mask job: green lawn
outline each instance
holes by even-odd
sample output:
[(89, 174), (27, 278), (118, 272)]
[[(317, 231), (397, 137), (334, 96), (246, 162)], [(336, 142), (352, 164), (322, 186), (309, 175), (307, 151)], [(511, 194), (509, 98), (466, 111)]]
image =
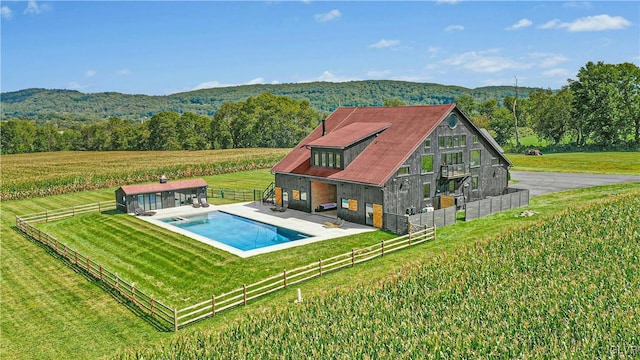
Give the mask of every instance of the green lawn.
[(514, 165), (513, 170), (524, 171), (560, 172), (575, 173), (619, 174), (634, 175), (640, 175), (640, 152), (604, 152), (600, 153), (569, 153), (549, 154), (541, 156), (531, 156), (512, 154), (507, 155)]
[[(15, 215), (110, 200), (114, 197), (111, 189), (1, 203), (0, 268), (1, 272), (0, 325), (1, 332), (0, 359), (24, 359), (99, 358), (133, 346), (151, 345), (193, 333), (201, 329), (218, 330), (244, 322), (248, 316), (258, 316), (293, 304), (296, 289), (288, 289), (256, 301), (246, 308), (239, 308), (182, 330), (178, 335), (158, 331), (91, 281), (61, 263), (40, 246), (27, 240), (15, 231)], [(64, 235), (85, 231), (93, 237), (100, 231), (92, 242), (103, 242), (100, 247), (90, 247), (97, 255), (107, 258), (106, 250), (111, 247), (102, 237), (116, 241), (122, 237), (136, 238), (134, 244), (119, 243), (133, 252), (126, 258), (123, 254), (119, 260), (107, 259), (122, 268), (123, 275), (128, 271), (140, 288), (164, 300), (160, 294), (166, 294), (170, 303), (191, 302), (218, 292), (216, 276), (221, 275), (228, 278), (228, 286), (234, 287), (248, 279), (280, 271), (295, 263), (309, 263), (332, 252), (328, 245), (349, 248), (354, 244), (367, 243), (391, 235), (381, 232), (370, 233), (370, 238), (347, 239), (345, 244), (318, 244), (312, 248), (302, 247), (296, 255), (306, 259), (276, 253), (244, 262), (173, 235), (146, 231), (146, 225), (127, 215), (93, 215), (86, 218), (101, 224), (90, 230), (83, 229), (84, 216), (76, 218)], [(430, 261), (443, 254), (450, 254), (464, 246), (508, 230), (516, 229), (567, 208), (568, 204), (579, 206), (602, 199), (611, 194), (640, 193), (640, 183), (577, 190), (533, 198), (529, 209), (539, 211), (540, 215), (529, 218), (517, 218), (518, 209), (485, 218), (440, 229), (437, 241), (395, 253), (351, 269), (327, 275), (300, 285), (305, 298), (318, 298), (335, 291), (348, 292), (355, 288), (378, 288), (384, 283), (399, 276), (408, 269)], [(263, 188), (273, 179), (267, 170), (205, 177), (212, 188)], [(174, 256), (179, 247), (185, 249), (185, 254), (170, 262), (161, 257)], [(163, 252), (163, 256), (153, 254), (137, 243), (138, 241)], [(178, 264), (163, 270), (153, 270), (157, 261), (166, 266), (174, 261)], [(189, 284), (181, 277), (185, 277), (205, 284)], [(167, 249), (157, 244), (158, 239), (169, 244)], [(577, 164), (572, 168), (577, 171), (589, 166)], [(212, 277), (202, 276), (193, 270), (202, 271)], [(126, 228), (113, 228), (111, 221)], [(66, 225), (51, 223), (52, 229)], [(115, 236), (120, 231), (125, 231), (124, 236)], [(107, 232), (100, 227), (112, 228)], [(150, 288), (141, 285), (146, 281)]]

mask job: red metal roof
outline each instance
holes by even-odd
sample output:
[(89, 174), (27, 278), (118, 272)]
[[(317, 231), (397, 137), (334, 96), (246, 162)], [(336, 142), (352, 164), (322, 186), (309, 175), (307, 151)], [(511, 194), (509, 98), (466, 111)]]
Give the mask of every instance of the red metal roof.
[[(350, 125), (361, 124), (367, 124), (368, 129), (380, 128), (381, 124), (388, 124), (386, 130), (382, 131), (374, 141), (343, 170), (318, 168), (310, 166), (310, 152), (307, 145), (328, 144), (326, 140), (322, 139), (322, 126), (318, 127), (272, 169), (275, 172), (324, 177), (329, 179), (365, 183), (381, 186), (387, 181), (448, 114), (455, 108), (455, 104), (448, 105), (420, 106), (383, 107), (350, 108), (340, 107), (325, 120), (326, 134), (324, 138), (337, 134), (346, 133), (340, 129), (351, 129)], [(347, 141), (334, 140), (338, 147), (344, 145)]]
[(358, 122), (349, 124), (323, 136), (309, 143), (310, 146), (315, 146), (339, 148), (343, 149), (359, 141), (375, 134), (387, 128), (392, 124), (388, 123), (374, 123)]
[(151, 193), (167, 191), (172, 191), (192, 188), (201, 187), (206, 187), (207, 185), (206, 181), (202, 179), (192, 179), (194, 180), (173, 181), (175, 182), (160, 183), (137, 185), (130, 185), (122, 186), (121, 188), (125, 194), (129, 195), (133, 195), (147, 193)]

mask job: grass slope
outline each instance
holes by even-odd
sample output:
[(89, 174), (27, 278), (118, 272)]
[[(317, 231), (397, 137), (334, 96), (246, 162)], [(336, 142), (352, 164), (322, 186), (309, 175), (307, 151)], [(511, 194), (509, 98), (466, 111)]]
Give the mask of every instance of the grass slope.
[(375, 290), (359, 288), (348, 295), (336, 293), (270, 314), (262, 314), (221, 332), (209, 331), (197, 332), (152, 349), (120, 353), (119, 359), (284, 358), (486, 358), (499, 357), (601, 358), (615, 354), (634, 355), (640, 335), (640, 264), (632, 259), (640, 258), (640, 226), (634, 214), (640, 213), (640, 196), (636, 194), (620, 198), (610, 198), (577, 211), (566, 211), (529, 225), (523, 229), (506, 232), (493, 241), (463, 247), (454, 253), (436, 257), (420, 266), (406, 270), (399, 279), (387, 283)]

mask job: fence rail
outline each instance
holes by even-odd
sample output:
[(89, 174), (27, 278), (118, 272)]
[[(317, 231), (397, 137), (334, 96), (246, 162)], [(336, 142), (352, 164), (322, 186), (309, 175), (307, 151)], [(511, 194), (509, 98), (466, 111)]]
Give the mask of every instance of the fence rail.
[(223, 189), (208, 188), (209, 197), (214, 198), (222, 198), (232, 200), (236, 200), (245, 202), (248, 201), (256, 201), (262, 199), (262, 190), (256, 190), (258, 189), (249, 190)]
[[(246, 305), (248, 302), (284, 288), (306, 281), (343, 268), (353, 266), (401, 249), (419, 244), (436, 238), (436, 228), (427, 228), (376, 244), (325, 259), (321, 259), (316, 262), (277, 274), (254, 283), (240, 287), (219, 295), (215, 295), (199, 303), (181, 309), (171, 308), (138, 288), (118, 275), (52, 236), (32, 225), (39, 223), (57, 220), (84, 214), (112, 210), (116, 208), (115, 201), (104, 202), (48, 211), (20, 216), (16, 216), (16, 225), (20, 232), (29, 238), (47, 246), (63, 259), (67, 265), (83, 272), (115, 292), (155, 320), (164, 327), (177, 331), (183, 327), (205, 318), (214, 316), (223, 311), (241, 305)], [(256, 195), (262, 196), (259, 190)]]
[(425, 229), (363, 248), (339, 255), (290, 270), (284, 270), (283, 272), (257, 282), (237, 288), (226, 293), (214, 296), (197, 304), (177, 310), (178, 327), (182, 327), (208, 317), (214, 316), (220, 312), (230, 308), (246, 304), (250, 301), (287, 287), (321, 276), (326, 273), (335, 271), (377, 258), (389, 253), (422, 243), (436, 238), (436, 227)]

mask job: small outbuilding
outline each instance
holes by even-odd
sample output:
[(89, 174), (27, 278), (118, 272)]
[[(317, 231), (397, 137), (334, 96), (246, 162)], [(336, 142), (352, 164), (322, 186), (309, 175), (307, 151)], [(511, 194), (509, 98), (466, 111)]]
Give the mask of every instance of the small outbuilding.
[(201, 199), (207, 197), (207, 183), (202, 179), (167, 182), (165, 177), (160, 179), (160, 183), (139, 185), (128, 185), (118, 188), (115, 192), (115, 197), (118, 210), (129, 213), (134, 213), (136, 208), (141, 208), (147, 211), (174, 207), (192, 204), (194, 198)]

